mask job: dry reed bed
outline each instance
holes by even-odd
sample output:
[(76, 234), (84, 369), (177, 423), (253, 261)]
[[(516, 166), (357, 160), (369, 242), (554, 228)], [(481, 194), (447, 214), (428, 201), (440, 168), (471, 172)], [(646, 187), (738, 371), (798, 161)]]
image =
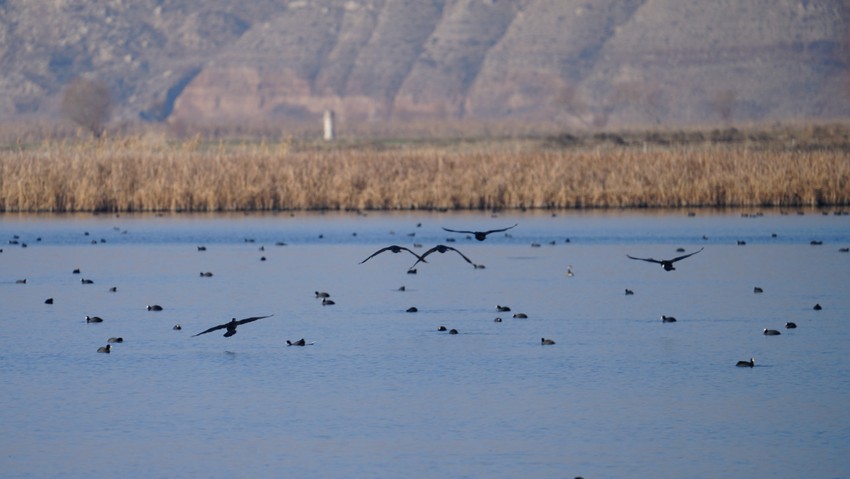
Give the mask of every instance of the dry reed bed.
[(36, 147), (0, 150), (0, 212), (147, 211), (211, 211), (313, 209), (431, 209), (640, 207), (821, 206), (850, 205), (850, 154), (842, 148), (806, 151), (754, 149), (741, 145), (688, 145), (663, 148), (601, 147), (590, 149), (549, 148), (517, 142), (458, 148), (449, 145), (408, 148), (318, 148), (297, 150), (286, 143), (203, 146), (196, 140), (177, 144), (139, 139), (122, 139), (82, 143), (46, 142)]

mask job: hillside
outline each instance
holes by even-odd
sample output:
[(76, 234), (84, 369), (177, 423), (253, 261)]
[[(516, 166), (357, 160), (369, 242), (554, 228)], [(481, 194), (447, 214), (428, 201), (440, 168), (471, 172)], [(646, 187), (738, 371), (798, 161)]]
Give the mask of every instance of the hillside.
[(90, 2), (82, 0), (1, 0), (0, 5), (0, 123), (56, 117), (63, 89), (75, 78), (83, 75), (107, 83), (116, 102), (113, 121), (222, 125), (236, 125), (317, 120), (325, 108), (334, 109), (342, 125), (366, 122), (511, 120), (562, 128), (619, 127), (836, 119), (850, 116), (850, 7), (845, 1), (787, 0), (718, 1), (682, 0), (307, 0), (246, 2), (169, 0)]

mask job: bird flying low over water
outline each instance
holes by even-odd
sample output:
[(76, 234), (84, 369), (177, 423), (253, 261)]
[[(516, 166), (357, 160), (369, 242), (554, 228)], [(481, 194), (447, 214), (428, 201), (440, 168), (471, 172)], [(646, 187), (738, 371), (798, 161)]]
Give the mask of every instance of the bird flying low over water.
[(229, 322), (212, 327), (200, 333), (193, 335), (192, 337), (198, 336), (204, 334), (221, 329), (225, 329), (227, 330), (223, 336), (228, 337), (235, 335), (237, 326), (273, 316), (274, 315), (266, 315), (268, 316), (251, 317), (239, 320), (232, 318)]
[(442, 229), (446, 231), (456, 233), (469, 234), (474, 236), (476, 240), (480, 241), (484, 241), (488, 234), (506, 231), (513, 228), (519, 224), (513, 224), (515, 225), (506, 228), (484, 231), (476, 231), (454, 230), (443, 227)]
[(469, 258), (464, 255), (458, 250), (452, 247), (447, 246), (443, 245), (438, 245), (424, 252), (416, 262), (408, 269), (412, 269), (420, 262), (428, 262), (424, 260), (427, 256), (435, 252), (444, 253), (451, 250), (457, 253), (468, 263), (476, 267), (476, 264), (472, 262)]
[(705, 248), (701, 248), (701, 249), (692, 253), (684, 255), (667, 260), (659, 260), (651, 258), (639, 258), (627, 255), (628, 258), (635, 260), (640, 260), (660, 264), (665, 271), (670, 271), (675, 270), (673, 263), (684, 259), (694, 255), (702, 251)]
[(417, 263), (421, 261), (426, 262), (423, 260), (423, 256), (421, 256), (409, 249), (408, 248), (396, 245), (392, 245), (380, 249), (359, 263), (360, 264), (364, 263), (373, 257), (377, 255), (386, 251), (390, 251), (393, 253), (398, 253), (402, 251), (406, 251), (414, 255), (417, 259)]

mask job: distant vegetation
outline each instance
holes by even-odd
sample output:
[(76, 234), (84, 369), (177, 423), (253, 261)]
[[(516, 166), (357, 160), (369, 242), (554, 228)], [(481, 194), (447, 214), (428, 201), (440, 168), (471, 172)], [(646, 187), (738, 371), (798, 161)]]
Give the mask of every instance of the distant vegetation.
[(760, 131), (720, 130), (701, 132), (647, 132), (628, 134), (557, 135), (529, 138), (467, 140), (310, 142), (306, 141), (206, 142), (199, 137), (174, 142), (159, 136), (140, 136), (83, 141), (60, 140), (0, 146), (0, 212), (65, 212), (200, 211), (346, 209), (630, 208), (639, 207), (798, 207), (850, 205), (850, 130), (837, 126)]
[(94, 137), (98, 138), (103, 134), (113, 106), (111, 95), (109, 90), (105, 83), (85, 78), (78, 78), (65, 88), (62, 99), (61, 110), (63, 115), (79, 126), (89, 131)]

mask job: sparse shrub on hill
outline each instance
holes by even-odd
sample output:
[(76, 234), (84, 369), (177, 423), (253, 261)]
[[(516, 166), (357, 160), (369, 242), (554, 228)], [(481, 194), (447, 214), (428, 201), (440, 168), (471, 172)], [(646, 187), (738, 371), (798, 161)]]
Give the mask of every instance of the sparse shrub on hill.
[(85, 78), (78, 78), (65, 88), (61, 105), (62, 114), (73, 122), (91, 132), (94, 137), (99, 138), (103, 133), (113, 107), (113, 103), (109, 89), (103, 82)]

